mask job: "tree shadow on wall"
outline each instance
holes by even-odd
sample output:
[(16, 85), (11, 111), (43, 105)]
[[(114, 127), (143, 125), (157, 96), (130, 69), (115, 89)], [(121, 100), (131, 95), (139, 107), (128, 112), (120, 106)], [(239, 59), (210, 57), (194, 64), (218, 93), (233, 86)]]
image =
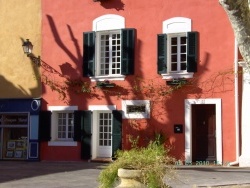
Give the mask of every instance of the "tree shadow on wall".
[(124, 10), (124, 6), (125, 4), (121, 1), (123, 0), (98, 0), (100, 1), (100, 5), (106, 9), (116, 9), (117, 11), (122, 10)]
[[(7, 80), (4, 76), (0, 75), (0, 81), (1, 85), (0, 90), (1, 95), (11, 97), (17, 96), (20, 97), (28, 97), (31, 95), (29, 94), (28, 94), (22, 86), (18, 86), (20, 87), (18, 89), (14, 84)], [(32, 94), (32, 89), (31, 92)]]

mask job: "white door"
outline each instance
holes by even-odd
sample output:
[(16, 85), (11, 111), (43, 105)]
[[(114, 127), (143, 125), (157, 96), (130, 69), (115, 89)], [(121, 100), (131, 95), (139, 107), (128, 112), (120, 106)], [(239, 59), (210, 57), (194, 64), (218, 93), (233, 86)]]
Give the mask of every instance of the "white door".
[(100, 112), (98, 115), (98, 124), (99, 130), (98, 147), (97, 156), (100, 157), (111, 157), (112, 155), (112, 113), (110, 112)]

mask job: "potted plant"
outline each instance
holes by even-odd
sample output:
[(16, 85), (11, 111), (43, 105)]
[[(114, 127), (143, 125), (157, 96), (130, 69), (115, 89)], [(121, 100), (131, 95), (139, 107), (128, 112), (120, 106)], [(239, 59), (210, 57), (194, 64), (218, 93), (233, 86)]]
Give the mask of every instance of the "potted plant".
[(118, 151), (116, 155), (116, 160), (114, 161), (101, 171), (99, 178), (100, 188), (108, 188), (117, 187), (115, 188), (124, 187), (129, 187), (140, 188), (144, 187), (155, 188), (163, 188), (168, 186), (164, 182), (164, 177), (167, 175), (172, 176), (174, 175), (173, 170), (169, 165), (175, 160), (168, 155), (169, 148), (168, 150), (159, 140), (149, 141), (149, 144), (145, 147), (134, 147), (130, 150), (122, 151)]
[(96, 87), (101, 88), (110, 88), (115, 87), (115, 84), (114, 83), (110, 83), (109, 80), (105, 80), (103, 81), (99, 81), (96, 83)]

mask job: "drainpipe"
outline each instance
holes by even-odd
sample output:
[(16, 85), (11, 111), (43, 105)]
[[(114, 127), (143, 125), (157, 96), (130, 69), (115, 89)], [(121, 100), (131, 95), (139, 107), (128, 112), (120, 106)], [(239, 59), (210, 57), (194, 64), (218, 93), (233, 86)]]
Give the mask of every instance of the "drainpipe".
[(239, 163), (239, 130), (239, 99), (238, 94), (239, 96), (238, 85), (238, 45), (236, 39), (235, 40), (234, 58), (234, 77), (235, 85), (234, 83), (235, 89), (235, 130), (236, 148), (236, 161), (232, 162), (229, 163), (229, 166), (238, 165)]

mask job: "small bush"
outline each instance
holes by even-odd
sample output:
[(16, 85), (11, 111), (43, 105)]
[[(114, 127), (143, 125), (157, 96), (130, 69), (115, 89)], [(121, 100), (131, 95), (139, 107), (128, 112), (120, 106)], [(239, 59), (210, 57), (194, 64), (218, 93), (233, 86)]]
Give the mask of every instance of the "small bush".
[(143, 172), (139, 180), (139, 181), (145, 185), (150, 188), (163, 188), (168, 187), (164, 183), (163, 179), (166, 174), (172, 174), (172, 169), (166, 165), (171, 164), (174, 159), (168, 156), (168, 152), (169, 150), (164, 147), (164, 145), (159, 143), (159, 141), (152, 141), (145, 147), (134, 147), (130, 150), (123, 151), (119, 150), (116, 155), (116, 160), (109, 165), (103, 170), (101, 172), (98, 179), (100, 184), (99, 188), (111, 188), (115, 186), (115, 182), (117, 182), (118, 178), (117, 173), (119, 168), (124, 168), (139, 169)]

